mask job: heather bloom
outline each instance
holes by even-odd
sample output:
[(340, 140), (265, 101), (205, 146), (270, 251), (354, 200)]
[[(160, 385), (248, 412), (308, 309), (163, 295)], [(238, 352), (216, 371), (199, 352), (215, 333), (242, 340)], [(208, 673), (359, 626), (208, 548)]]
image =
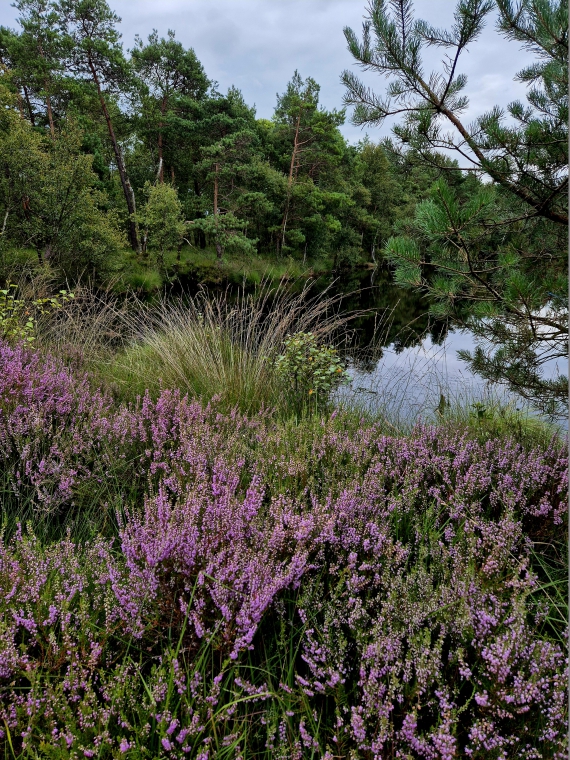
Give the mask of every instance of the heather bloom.
[[(237, 756), (271, 751), (275, 757), (332, 756), (451, 758), (563, 758), (565, 749), (566, 689), (564, 647), (534, 622), (543, 618), (540, 575), (531, 555), (534, 543), (553, 540), (565, 529), (568, 462), (556, 440), (547, 450), (526, 450), (512, 440), (473, 441), (467, 434), (420, 426), (408, 437), (386, 436), (378, 425), (344, 432), (338, 419), (324, 421), (317, 436), (291, 438), (262, 414), (250, 419), (200, 405), (171, 391), (119, 407), (52, 359), (42, 359), (25, 349), (0, 346), (0, 450), (12, 505), (29, 498), (38, 512), (79, 510), (88, 488), (112, 475), (133, 497), (121, 499), (116, 538), (97, 537), (77, 544), (70, 535), (45, 546), (24, 527), (0, 539), (0, 748), (8, 730), (24, 753), (41, 744), (90, 756), (118, 756), (143, 747), (156, 756), (214, 758), (219, 748), (234, 747)], [(270, 672), (286, 653), (291, 657), (283, 671)]]

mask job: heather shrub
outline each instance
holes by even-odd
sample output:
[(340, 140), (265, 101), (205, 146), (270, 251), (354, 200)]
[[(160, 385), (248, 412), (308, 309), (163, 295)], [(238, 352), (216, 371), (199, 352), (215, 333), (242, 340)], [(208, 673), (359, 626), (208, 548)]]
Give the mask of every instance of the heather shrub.
[(107, 394), (92, 390), (87, 376), (77, 374), (50, 356), (45, 357), (22, 346), (13, 347), (0, 343), (0, 449), (3, 496), (3, 518), (14, 528), (16, 519), (33, 519), (36, 526), (42, 521), (63, 527), (76, 518), (84, 519), (89, 511), (100, 528), (107, 517), (114, 521), (114, 510), (118, 505), (139, 504), (148, 488), (156, 485), (173, 468), (171, 460), (177, 461), (180, 472), (190, 477), (200, 461), (208, 463), (223, 449), (230, 463), (233, 448), (237, 457), (247, 429), (252, 436), (261, 422), (249, 422), (236, 412), (223, 416), (213, 407), (202, 407), (175, 392), (165, 391), (154, 402), (148, 394), (134, 403), (117, 406)]
[(531, 758), (563, 757), (565, 745), (565, 625), (555, 604), (544, 562), (553, 560), (541, 546), (554, 546), (567, 526), (567, 460), (556, 438), (545, 448), (526, 448), (510, 439), (479, 440), (459, 429), (419, 427), (408, 437), (387, 435), (381, 424), (365, 425), (338, 415), (281, 426), (267, 413), (250, 417), (193, 402), (173, 390), (118, 406), (53, 360), (4, 345), (1, 356), (9, 374), (0, 381), (3, 470), (12, 490), (2, 517), (12, 520), (26, 488), (32, 514), (80, 511), (88, 495), (106, 512), (95, 483), (113, 476), (115, 537), (62, 538), (48, 545), (21, 528), (0, 543), (0, 744), (9, 756), (173, 758), (306, 757)]
[(51, 357), (44, 357), (20, 345), (13, 347), (0, 342), (0, 453), (4, 519), (30, 514), (49, 516), (59, 512), (60, 508), (80, 502), (80, 486), (87, 482), (97, 483), (102, 481), (101, 475), (93, 465), (98, 459), (91, 432), (91, 421), (102, 418), (110, 411), (110, 401), (100, 394), (91, 392), (86, 377), (77, 377), (68, 369)]

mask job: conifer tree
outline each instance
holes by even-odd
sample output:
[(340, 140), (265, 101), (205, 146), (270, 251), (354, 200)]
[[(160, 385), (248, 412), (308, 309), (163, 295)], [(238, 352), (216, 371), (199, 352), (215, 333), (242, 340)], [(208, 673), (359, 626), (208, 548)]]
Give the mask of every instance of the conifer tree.
[(52, 104), (56, 76), (61, 72), (62, 40), (57, 27), (58, 15), (54, 3), (49, 0), (18, 0), (13, 4), (20, 14), (18, 20), (23, 31), (13, 39), (14, 52), (13, 56), (18, 62), (18, 73), (28, 99), (32, 93), (45, 102), (47, 119), (52, 138), (55, 138), (55, 123)]
[(259, 141), (256, 134), (251, 130), (245, 129), (224, 137), (212, 145), (203, 149), (203, 157), (200, 167), (205, 171), (212, 188), (212, 205), (205, 217), (198, 222), (198, 227), (211, 235), (214, 239), (218, 260), (222, 260), (225, 248), (239, 249), (244, 252), (253, 252), (257, 241), (248, 239), (243, 231), (247, 223), (239, 217), (241, 211), (252, 204), (262, 204), (266, 202), (262, 193), (250, 193), (248, 188), (258, 155)]
[(141, 117), (143, 125), (150, 124), (156, 140), (158, 169), (157, 174), (160, 182), (164, 182), (164, 128), (172, 105), (177, 96), (184, 96), (198, 100), (205, 95), (210, 83), (206, 76), (202, 66), (191, 48), (187, 50), (175, 38), (175, 33), (169, 29), (168, 39), (158, 37), (157, 31), (153, 30), (146, 44), (137, 35), (131, 55), (134, 70), (142, 87), (140, 94), (142, 110)]
[(134, 192), (128, 176), (122, 151), (112, 122), (107, 100), (109, 95), (120, 90), (128, 82), (129, 72), (120, 41), (120, 35), (116, 27), (120, 20), (105, 0), (60, 0), (58, 6), (62, 30), (67, 38), (66, 65), (75, 76), (91, 82), (95, 86), (101, 109), (105, 119), (129, 215), (129, 240), (133, 250), (139, 251), (139, 245), (136, 218), (136, 205)]
[[(278, 99), (274, 115), (277, 140), (284, 138), (283, 164), (287, 163), (287, 187), (280, 229), (277, 238), (277, 254), (282, 253), (287, 243), (287, 234), (295, 204), (294, 200), (297, 193), (297, 183), (301, 180), (308, 180), (310, 184), (318, 184), (322, 174), (333, 164), (339, 162), (344, 149), (344, 144), (338, 128), (344, 121), (344, 112), (327, 111), (319, 106), (320, 87), (311, 76), (304, 80), (296, 70), (286, 90)], [(300, 197), (306, 197), (308, 188), (300, 188)]]
[[(345, 72), (346, 103), (355, 106), (353, 120), (358, 124), (380, 124), (388, 116), (403, 114), (403, 121), (393, 129), (402, 151), (411, 151), (416, 160), (440, 170), (441, 178), (433, 188), (431, 199), (419, 205), (411, 235), (389, 239), (384, 252), (396, 268), (396, 280), (403, 285), (429, 292), (434, 300), (433, 313), (468, 326), (479, 340), (475, 353), (460, 352), (473, 370), (489, 380), (507, 385), (546, 412), (555, 413), (567, 404), (567, 378), (561, 375), (551, 378), (545, 375), (544, 364), (567, 356), (568, 92), (568, 6), (560, 0), (459, 0), (451, 30), (439, 29), (414, 18), (411, 0), (372, 0), (360, 41), (351, 29), (345, 31), (350, 50), (363, 69), (373, 71), (390, 80), (385, 98), (372, 92), (352, 72)], [(461, 54), (477, 40), (492, 9), (498, 10), (498, 30), (508, 39), (519, 42), (536, 60), (517, 75), (528, 86), (527, 103), (513, 102), (505, 110), (495, 106), (469, 127), (464, 121), (466, 77), (460, 72)], [(445, 177), (456, 170), (441, 150), (456, 152), (462, 170), (486, 181), (471, 186), (472, 193), (463, 196)], [(445, 51), (440, 70), (427, 73), (422, 55), (430, 46)]]

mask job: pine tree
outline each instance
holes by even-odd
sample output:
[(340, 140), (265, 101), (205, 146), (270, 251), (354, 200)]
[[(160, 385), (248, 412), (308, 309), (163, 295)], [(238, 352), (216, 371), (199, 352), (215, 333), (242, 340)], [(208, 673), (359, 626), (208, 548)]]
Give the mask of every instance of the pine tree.
[(28, 101), (34, 95), (45, 102), (47, 120), (52, 138), (55, 138), (55, 123), (52, 102), (57, 77), (61, 72), (62, 39), (57, 27), (58, 15), (54, 3), (49, 0), (18, 0), (13, 4), (20, 14), (18, 20), (23, 31), (13, 39), (13, 58), (18, 61), (18, 74)]
[[(324, 198), (317, 198), (313, 191), (319, 188), (326, 189), (327, 175), (341, 163), (346, 147), (338, 128), (344, 121), (344, 111), (329, 111), (319, 106), (320, 87), (311, 76), (304, 80), (296, 70), (283, 95), (279, 95), (273, 119), (275, 126), (274, 141), (281, 155), (282, 168), (287, 171), (287, 185), (280, 228), (277, 235), (277, 254), (283, 253), (289, 243), (295, 245), (305, 240), (305, 236), (297, 230), (291, 229), (293, 223), (312, 215), (314, 221), (325, 221)], [(338, 229), (338, 220), (327, 219), (329, 229)]]
[(201, 65), (192, 49), (185, 50), (181, 44), (175, 40), (175, 33), (169, 29), (168, 39), (158, 37), (155, 29), (149, 36), (146, 44), (137, 36), (135, 40), (135, 46), (131, 52), (131, 57), (134, 70), (140, 83), (139, 94), (141, 105), (141, 122), (144, 131), (151, 131), (156, 141), (158, 170), (157, 174), (160, 182), (164, 182), (164, 128), (169, 116), (169, 112), (177, 96), (183, 96), (199, 100), (205, 95), (210, 84)]
[[(359, 124), (379, 124), (388, 116), (403, 114), (405, 120), (393, 129), (402, 151), (412, 151), (416, 160), (439, 170), (442, 177), (433, 188), (432, 198), (418, 206), (411, 236), (389, 239), (384, 252), (396, 268), (397, 282), (428, 292), (434, 300), (433, 313), (450, 318), (470, 328), (480, 341), (474, 354), (460, 353), (474, 371), (491, 381), (507, 385), (549, 414), (567, 405), (567, 379), (561, 376), (550, 379), (544, 373), (545, 362), (567, 357), (567, 223), (568, 13), (566, 3), (555, 0), (461, 0), (456, 7), (452, 29), (437, 29), (413, 17), (412, 0), (372, 1), (361, 41), (350, 28), (345, 30), (350, 51), (364, 69), (375, 71), (390, 80), (386, 97), (379, 97), (348, 71), (342, 77), (347, 88), (346, 103), (355, 106), (353, 120)], [(505, 111), (497, 106), (467, 127), (461, 117), (467, 106), (466, 77), (459, 72), (461, 53), (479, 37), (489, 13), (497, 9), (499, 32), (531, 51), (536, 61), (519, 73), (517, 78), (528, 85), (527, 104), (512, 102)], [(470, 194), (463, 194), (445, 178), (457, 171), (441, 151), (456, 152), (463, 171), (485, 180), (472, 183)], [(433, 46), (445, 52), (440, 71), (424, 71), (423, 52)]]
[(207, 215), (196, 225), (214, 239), (218, 260), (222, 259), (224, 252), (227, 247), (246, 252), (253, 252), (257, 241), (248, 239), (243, 231), (248, 223), (240, 218), (240, 213), (253, 203), (262, 204), (266, 202), (262, 193), (252, 193), (247, 190), (252, 178), (251, 175), (259, 158), (259, 141), (254, 131), (245, 129), (227, 136), (202, 150), (203, 158), (199, 166), (206, 174), (212, 188), (212, 203)]
[(95, 86), (101, 109), (105, 119), (129, 215), (129, 240), (133, 250), (138, 251), (139, 245), (136, 221), (136, 207), (135, 196), (128, 176), (122, 151), (114, 129), (107, 100), (109, 95), (120, 90), (128, 80), (129, 73), (120, 42), (120, 35), (116, 28), (121, 19), (110, 9), (106, 0), (60, 0), (58, 5), (61, 27), (67, 41), (66, 64), (68, 68), (75, 76), (92, 82)]

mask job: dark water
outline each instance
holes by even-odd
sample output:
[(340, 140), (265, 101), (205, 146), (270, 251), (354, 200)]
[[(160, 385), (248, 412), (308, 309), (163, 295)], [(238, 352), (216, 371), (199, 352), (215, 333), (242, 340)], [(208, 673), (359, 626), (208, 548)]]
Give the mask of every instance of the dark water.
[[(366, 312), (350, 322), (351, 339), (350, 362), (351, 385), (348, 392), (359, 397), (367, 405), (383, 404), (390, 406), (405, 418), (414, 418), (435, 411), (443, 396), (448, 401), (466, 405), (491, 397), (505, 401), (519, 402), (501, 388), (489, 388), (482, 379), (472, 373), (457, 354), (459, 349), (471, 351), (475, 346), (473, 335), (457, 326), (436, 320), (429, 316), (429, 300), (413, 291), (400, 288), (393, 281), (390, 270), (380, 267), (374, 269), (359, 269), (318, 277), (312, 284), (313, 295), (326, 290), (328, 295), (341, 297), (339, 309), (342, 313)], [(170, 288), (171, 295), (195, 294), (204, 284), (190, 277), (184, 277)], [(242, 289), (253, 293), (256, 286), (224, 281), (205, 285), (212, 292), (236, 293)], [(566, 369), (555, 366), (546, 369), (546, 374), (553, 376)], [(301, 290), (305, 281), (289, 284), (293, 290)]]
[[(329, 286), (333, 294), (344, 294), (342, 301), (342, 309), (347, 312), (368, 312), (349, 323), (356, 334), (356, 345), (363, 349), (357, 362), (361, 368), (371, 370), (373, 366), (366, 366), (369, 361), (376, 362), (382, 355), (381, 347), (389, 347), (394, 353), (400, 353), (406, 349), (419, 346), (428, 338), (433, 344), (441, 345), (448, 333), (448, 324), (428, 317), (429, 300), (410, 290), (405, 290), (395, 285), (388, 269), (384, 268), (364, 270), (360, 269), (345, 273), (337, 277), (321, 278), (317, 282), (317, 287)], [(364, 350), (372, 346), (377, 350), (370, 352)]]

